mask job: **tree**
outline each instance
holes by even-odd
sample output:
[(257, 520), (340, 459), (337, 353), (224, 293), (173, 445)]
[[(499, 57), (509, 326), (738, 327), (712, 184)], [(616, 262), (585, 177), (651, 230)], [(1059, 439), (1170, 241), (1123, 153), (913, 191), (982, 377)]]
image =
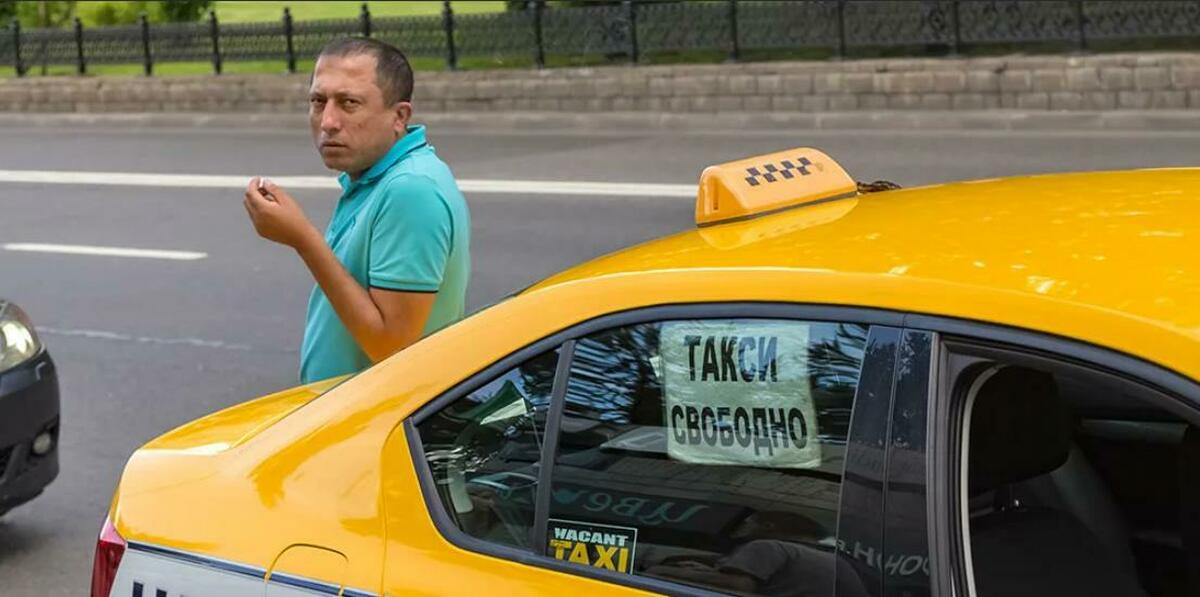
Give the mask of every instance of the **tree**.
[(199, 20), (207, 11), (212, 4), (211, 0), (164, 0), (157, 2), (158, 16), (165, 22), (191, 22)]
[(142, 13), (151, 14), (149, 7), (150, 3), (146, 1), (107, 1), (103, 2), (88, 3), (81, 11), (81, 18), (87, 26), (102, 26), (125, 25), (136, 23)]
[(103, 26), (136, 24), (142, 14), (146, 14), (151, 22), (193, 22), (201, 19), (212, 4), (211, 0), (163, 0), (157, 1), (135, 0), (88, 2), (80, 7), (81, 18), (86, 26)]
[(28, 0), (16, 2), (17, 14), (23, 27), (38, 28), (55, 28), (60, 27), (70, 22), (75, 14), (77, 2), (73, 0)]
[(17, 11), (17, 5), (16, 0), (0, 0), (0, 26), (7, 27), (12, 19), (16, 17)]

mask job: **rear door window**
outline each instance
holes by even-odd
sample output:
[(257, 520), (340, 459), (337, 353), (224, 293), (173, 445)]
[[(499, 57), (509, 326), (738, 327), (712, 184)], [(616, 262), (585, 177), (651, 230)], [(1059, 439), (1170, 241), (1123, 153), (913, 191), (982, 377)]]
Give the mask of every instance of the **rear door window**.
[(546, 553), (559, 560), (616, 572), (646, 576), (715, 590), (760, 595), (833, 595), (837, 556), (838, 507), (851, 413), (864, 357), (867, 325), (770, 319), (713, 319), (652, 322), (602, 331), (577, 340), (569, 372), (552, 479)]

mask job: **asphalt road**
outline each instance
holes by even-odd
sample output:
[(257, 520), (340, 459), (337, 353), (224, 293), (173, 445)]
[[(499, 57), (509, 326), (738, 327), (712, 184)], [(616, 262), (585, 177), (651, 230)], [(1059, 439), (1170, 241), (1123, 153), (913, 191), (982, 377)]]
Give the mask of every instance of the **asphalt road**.
[[(57, 243), (205, 252), (207, 259), (178, 261), (0, 251), (0, 294), (18, 302), (33, 316), (59, 366), (63, 406), (61, 476), (40, 498), (0, 519), (0, 595), (77, 595), (87, 591), (95, 536), (128, 453), (155, 435), (203, 414), (295, 383), (302, 321), (311, 280), (293, 253), (254, 237), (236, 190), (8, 183), (0, 182), (0, 243)], [(796, 146), (818, 146), (834, 156), (859, 180), (889, 179), (907, 185), (1025, 173), (1198, 164), (1200, 135), (1183, 133), (957, 132), (716, 132), (689, 134), (617, 131), (598, 133), (474, 133), (464, 130), (431, 131), (431, 141), (462, 179), (693, 183), (704, 165)], [(691, 226), (693, 204), (688, 198), (482, 194), (472, 195), (474, 274), (469, 299), (470, 309), (488, 304), (548, 274), (597, 255)], [(324, 172), (303, 131), (260, 130), (0, 128), (0, 169), (245, 175), (320, 175)], [(324, 225), (337, 197), (330, 191), (295, 191), (311, 218)]]

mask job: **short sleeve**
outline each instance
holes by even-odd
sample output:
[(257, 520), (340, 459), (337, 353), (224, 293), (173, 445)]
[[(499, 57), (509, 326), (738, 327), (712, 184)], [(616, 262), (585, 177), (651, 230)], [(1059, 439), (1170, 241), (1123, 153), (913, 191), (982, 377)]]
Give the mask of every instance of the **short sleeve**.
[(373, 221), (368, 256), (368, 278), (370, 286), (390, 290), (414, 292), (436, 292), (440, 288), (453, 242), (453, 223), (450, 211), (435, 182), (427, 177), (409, 175), (386, 181), (380, 192), (385, 193), (382, 204)]

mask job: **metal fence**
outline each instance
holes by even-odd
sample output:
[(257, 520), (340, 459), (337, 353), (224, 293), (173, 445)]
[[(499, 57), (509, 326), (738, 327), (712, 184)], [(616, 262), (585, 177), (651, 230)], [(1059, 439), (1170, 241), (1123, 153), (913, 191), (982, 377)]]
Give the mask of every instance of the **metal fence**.
[(134, 26), (84, 28), (77, 19), (73, 29), (22, 30), (15, 21), (0, 39), (0, 65), (12, 65), (21, 76), (33, 66), (72, 66), (82, 75), (90, 64), (140, 63), (149, 76), (157, 63), (206, 61), (218, 75), (227, 61), (280, 60), (294, 73), (298, 58), (312, 58), (324, 43), (339, 36), (366, 35), (397, 45), (410, 56), (443, 60), (448, 68), (458, 68), (461, 62), (535, 65), (618, 62), (638, 63), (662, 55), (699, 53), (743, 60), (748, 52), (824, 50), (831, 56), (848, 56), (864, 48), (939, 49), (953, 53), (984, 44), (1003, 44), (1007, 47), (1051, 43), (1086, 51), (1092, 41), (1196, 39), (1200, 36), (1200, 0), (644, 0), (600, 1), (579, 6), (554, 6), (542, 0), (528, 0), (521, 9), (489, 14), (455, 15), (452, 2), (445, 0), (441, 16), (373, 18), (365, 4), (358, 19), (295, 22), (286, 8), (278, 22), (221, 24), (211, 12), (206, 22), (179, 24), (151, 24), (144, 18)]

